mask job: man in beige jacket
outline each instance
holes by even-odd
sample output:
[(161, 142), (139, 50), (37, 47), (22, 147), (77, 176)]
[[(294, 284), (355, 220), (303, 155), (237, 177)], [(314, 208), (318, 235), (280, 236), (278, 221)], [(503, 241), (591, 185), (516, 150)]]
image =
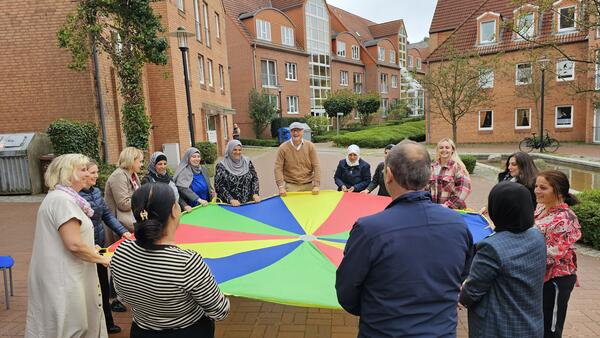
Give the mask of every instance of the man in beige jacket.
[(320, 167), (315, 146), (312, 142), (303, 139), (304, 125), (298, 122), (294, 122), (290, 125), (291, 135), (291, 139), (279, 145), (274, 171), (276, 183), (281, 196), (285, 196), (287, 192), (310, 191), (314, 194), (318, 194), (320, 189)]

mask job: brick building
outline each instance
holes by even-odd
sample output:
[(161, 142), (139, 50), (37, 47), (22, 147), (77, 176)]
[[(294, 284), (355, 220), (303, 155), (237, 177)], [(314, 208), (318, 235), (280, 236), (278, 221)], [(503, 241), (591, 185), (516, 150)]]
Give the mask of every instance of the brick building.
[[(491, 91), (494, 100), (485, 106), (477, 107), (458, 122), (459, 142), (471, 143), (480, 142), (516, 142), (540, 130), (539, 96), (532, 93), (541, 87), (541, 66), (545, 69), (544, 129), (561, 141), (580, 141), (600, 143), (600, 110), (595, 108), (597, 101), (595, 90), (600, 89), (598, 66), (594, 67), (593, 60), (599, 44), (600, 31), (579, 27), (579, 16), (583, 13), (582, 2), (571, 0), (555, 1), (551, 10), (541, 11), (535, 6), (527, 4), (520, 7), (510, 0), (486, 0), (478, 1), (456, 0), (439, 0), (430, 29), (429, 45), (432, 51), (426, 62), (431, 69), (438, 67), (450, 48), (463, 51), (473, 51), (486, 58), (499, 57), (499, 63), (480, 77), (481, 89)], [(451, 128), (441, 117), (428, 114), (427, 118), (429, 138), (432, 142), (451, 135)], [(568, 57), (551, 47), (540, 47), (527, 39), (543, 42), (554, 42)], [(592, 89), (586, 93), (575, 93), (582, 89)], [(505, 23), (513, 23), (514, 31)], [(592, 60), (591, 63), (574, 60)]]
[[(79, 72), (67, 69), (70, 58), (69, 52), (58, 47), (56, 32), (65, 21), (67, 15), (76, 9), (76, 2), (64, 0), (55, 0), (50, 2), (29, 2), (25, 5), (8, 2), (0, 2), (0, 31), (0, 44), (6, 47), (0, 51), (0, 67), (2, 74), (0, 80), (0, 133), (26, 132), (30, 131), (43, 132), (54, 119), (62, 118), (93, 122), (100, 125), (100, 112), (93, 69), (91, 61), (87, 71)], [(161, 16), (163, 25), (168, 33), (182, 26), (195, 35), (189, 38), (189, 66), (191, 98), (196, 132), (196, 141), (209, 140), (217, 142), (221, 151), (231, 134), (232, 116), (227, 49), (224, 9), (220, 0), (164, 0), (153, 4), (154, 11)], [(175, 37), (169, 37), (168, 62), (165, 66), (148, 65), (144, 67), (143, 82), (147, 113), (152, 119), (153, 125), (150, 142), (150, 150), (161, 150), (164, 143), (179, 143), (181, 153), (190, 145), (182, 57)], [(121, 100), (118, 95), (116, 74), (110, 61), (100, 53), (99, 63), (101, 91), (104, 103), (108, 157), (109, 162), (116, 162), (119, 153), (126, 143), (120, 127), (121, 119), (120, 112)]]
[(251, 135), (251, 119), (248, 113), (248, 95), (251, 89), (263, 90), (271, 95), (273, 103), (284, 117), (324, 113), (323, 102), (331, 91), (346, 89), (359, 93), (375, 91), (381, 93), (383, 115), (394, 101), (400, 99), (400, 65), (406, 66), (407, 38), (402, 20), (378, 24), (330, 5), (323, 0), (253, 0), (247, 1), (223, 0), (227, 16), (228, 47), (232, 81), (232, 104), (236, 111), (235, 122), (239, 124), (246, 135)]

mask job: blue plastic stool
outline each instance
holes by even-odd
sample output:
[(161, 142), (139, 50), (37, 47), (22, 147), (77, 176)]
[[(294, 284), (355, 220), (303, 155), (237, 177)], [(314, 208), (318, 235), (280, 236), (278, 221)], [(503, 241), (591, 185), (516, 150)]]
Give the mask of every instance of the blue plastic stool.
[(9, 296), (8, 292), (9, 288), (9, 281), (7, 278), (7, 270), (8, 270), (10, 282), (10, 296), (14, 296), (13, 289), (12, 268), (14, 264), (14, 259), (10, 256), (0, 256), (0, 268), (3, 273), (6, 304), (7, 309), (10, 309), (9, 300)]

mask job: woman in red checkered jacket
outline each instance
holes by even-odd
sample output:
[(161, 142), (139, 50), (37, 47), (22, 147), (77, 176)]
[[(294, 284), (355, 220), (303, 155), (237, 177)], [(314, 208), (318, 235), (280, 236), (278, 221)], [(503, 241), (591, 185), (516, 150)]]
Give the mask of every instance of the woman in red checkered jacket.
[(452, 209), (467, 209), (466, 200), (471, 191), (471, 181), (467, 170), (464, 164), (459, 157), (454, 142), (448, 138), (444, 138), (438, 142), (437, 147), (436, 159), (431, 166), (431, 175), (429, 187), (432, 199), (432, 201)]

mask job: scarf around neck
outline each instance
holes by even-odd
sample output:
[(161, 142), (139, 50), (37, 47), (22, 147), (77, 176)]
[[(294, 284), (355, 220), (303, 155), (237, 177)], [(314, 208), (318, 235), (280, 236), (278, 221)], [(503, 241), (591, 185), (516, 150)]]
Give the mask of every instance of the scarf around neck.
[(232, 158), (234, 148), (243, 144), (238, 140), (232, 140), (228, 142), (226, 147), (225, 156), (221, 163), (227, 171), (236, 176), (242, 176), (249, 172), (249, 165), (250, 161), (247, 157), (242, 155), (240, 159), (236, 160)]
[(81, 209), (87, 216), (91, 218), (94, 214), (94, 211), (89, 202), (79, 195), (75, 190), (70, 187), (59, 184), (55, 185), (55, 190), (59, 190), (64, 192), (68, 194)]
[(171, 178), (167, 171), (163, 174), (158, 173), (156, 169), (156, 164), (162, 160), (166, 160), (166, 155), (161, 152), (154, 152), (151, 157), (149, 161), (148, 169), (148, 173), (155, 181), (165, 183), (169, 183), (171, 180)]

